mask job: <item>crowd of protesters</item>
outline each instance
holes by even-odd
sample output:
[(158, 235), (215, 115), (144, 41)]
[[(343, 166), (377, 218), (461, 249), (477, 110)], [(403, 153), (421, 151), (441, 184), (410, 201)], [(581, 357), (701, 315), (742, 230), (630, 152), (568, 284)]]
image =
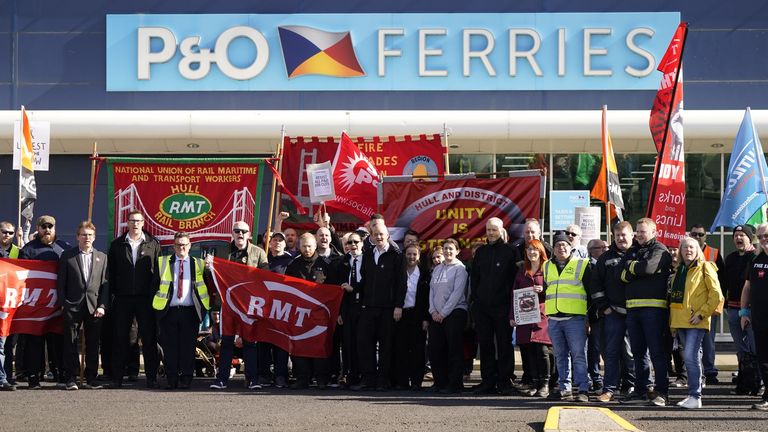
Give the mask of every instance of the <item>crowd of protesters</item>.
[[(753, 409), (768, 411), (768, 398), (760, 381), (768, 372), (768, 224), (736, 226), (733, 237), (735, 251), (724, 258), (706, 242), (707, 231), (698, 224), (672, 249), (657, 240), (656, 224), (649, 218), (615, 224), (611, 244), (595, 238), (583, 246), (578, 225), (554, 233), (551, 245), (543, 240), (538, 220), (526, 220), (520, 238), (511, 238), (500, 218), (486, 220), (486, 241), (472, 245), (472, 258), (464, 264), (459, 258), (460, 242), (449, 238), (431, 250), (425, 250), (417, 232), (407, 231), (401, 244), (394, 242), (383, 218), (376, 214), (360, 229), (339, 235), (325, 212), (316, 215), (317, 231), (302, 233), (281, 226), (287, 215), (283, 213), (265, 251), (255, 244), (247, 222), (234, 223), (228, 260), (318, 283), (338, 285), (344, 294), (330, 358), (293, 357), (278, 346), (221, 333), (216, 312), (211, 334), (202, 339), (203, 346), (217, 352), (218, 366), (211, 389), (222, 390), (228, 387), (234, 356), (243, 360), (247, 388), (255, 390), (270, 386), (300, 389), (399, 390), (458, 393), (517, 395), (575, 402), (669, 405), (669, 387), (688, 387), (688, 396), (676, 404), (681, 408), (700, 409), (706, 384), (716, 384), (714, 331), (722, 314), (727, 318), (739, 361), (739, 373), (733, 393), (763, 396)], [(217, 303), (208, 275), (213, 259), (190, 257), (190, 234), (175, 233), (173, 252), (164, 255), (157, 239), (143, 229), (144, 215), (134, 210), (128, 216), (128, 230), (112, 241), (107, 254), (93, 248), (96, 227), (88, 221), (77, 226), (77, 247), (56, 239), (56, 220), (50, 216), (39, 217), (34, 239), (21, 246), (14, 224), (0, 221), (0, 254), (2, 258), (59, 261), (57, 289), (65, 320), (65, 334), (14, 334), (0, 340), (0, 383), (2, 390), (15, 390), (19, 381), (27, 381), (29, 389), (40, 389), (42, 379), (53, 379), (63, 389), (123, 387), (123, 379), (135, 380), (138, 371), (138, 343), (140, 339), (147, 388), (156, 388), (164, 374), (165, 389), (189, 388), (196, 372), (195, 357), (202, 329)], [(476, 351), (480, 361), (480, 383), (467, 390), (464, 386)], [(81, 330), (85, 355), (84, 380), (77, 384)], [(519, 379), (515, 374), (515, 343), (520, 350)], [(520, 307), (529, 311), (528, 320), (517, 322)], [(431, 374), (432, 386), (423, 387), (427, 374)], [(98, 376), (100, 351), (102, 376)]]

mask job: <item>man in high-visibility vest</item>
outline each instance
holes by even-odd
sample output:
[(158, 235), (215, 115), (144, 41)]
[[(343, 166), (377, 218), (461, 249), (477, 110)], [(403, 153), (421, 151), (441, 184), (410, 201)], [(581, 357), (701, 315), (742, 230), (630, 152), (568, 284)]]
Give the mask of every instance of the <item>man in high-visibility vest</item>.
[[(13, 364), (13, 355), (6, 356), (5, 351), (8, 351), (9, 354), (13, 352), (15, 346), (11, 346), (6, 350), (5, 345), (8, 338), (0, 336), (0, 390), (5, 391), (11, 391), (16, 390), (16, 385), (14, 384), (12, 374), (7, 372), (12, 372), (14, 368), (5, 366), (7, 363)], [(13, 242), (15, 235), (15, 228), (11, 222), (4, 221), (0, 223), (0, 258), (18, 258), (19, 248)], [(13, 339), (15, 335), (8, 337)]]
[(185, 232), (177, 232), (174, 236), (174, 254), (158, 257), (158, 271), (155, 284), (157, 288), (152, 305), (156, 311), (160, 332), (160, 344), (163, 349), (163, 359), (167, 380), (167, 389), (189, 389), (193, 377), (195, 366), (195, 344), (200, 323), (206, 310), (210, 309), (210, 302), (208, 290), (203, 279), (205, 265), (202, 259), (189, 256), (191, 244), (189, 234)]
[[(557, 232), (553, 240), (553, 260), (544, 262), (543, 271), (545, 287), (545, 312), (549, 318), (548, 331), (553, 346), (559, 377), (560, 401), (589, 402), (588, 393), (590, 386), (590, 380), (588, 376), (586, 354), (587, 332), (587, 284), (590, 279), (590, 265), (587, 259), (572, 257), (572, 247), (570, 238), (564, 232)], [(572, 382), (578, 389), (578, 395), (572, 392)], [(552, 399), (557, 399), (556, 392)]]
[[(636, 244), (624, 256), (621, 278), (626, 284), (626, 302), (627, 314), (626, 323), (635, 364), (636, 381), (635, 390), (619, 402), (633, 404), (648, 404), (656, 406), (666, 406), (668, 402), (668, 355), (665, 345), (669, 331), (669, 311), (667, 299), (667, 283), (671, 270), (672, 258), (666, 247), (656, 239), (657, 230), (655, 222), (648, 218), (642, 218), (637, 221), (635, 233)], [(654, 371), (655, 385), (653, 393), (648, 392), (650, 365), (646, 359), (646, 352), (649, 352)]]
[[(707, 384), (718, 384), (718, 370), (715, 365), (715, 335), (719, 327), (720, 319), (719, 315), (712, 315), (710, 332), (705, 335), (702, 344), (702, 349), (703, 353), (702, 357), (703, 373)], [(721, 288), (725, 283), (724, 261), (718, 249), (710, 246), (706, 243), (707, 237), (707, 232), (703, 225), (699, 224), (694, 224), (690, 231), (690, 236), (698, 241), (706, 260), (715, 263), (717, 267), (717, 273)]]

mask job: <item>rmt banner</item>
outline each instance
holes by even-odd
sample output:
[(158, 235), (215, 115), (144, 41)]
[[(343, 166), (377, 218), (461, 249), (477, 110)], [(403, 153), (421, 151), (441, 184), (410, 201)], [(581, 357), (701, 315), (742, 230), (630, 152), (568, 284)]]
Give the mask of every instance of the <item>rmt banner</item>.
[(108, 160), (108, 216), (114, 222), (110, 226), (110, 239), (120, 235), (128, 229), (128, 214), (133, 210), (138, 210), (144, 215), (145, 221), (144, 229), (156, 237), (162, 245), (172, 245), (175, 232), (187, 231), (193, 241), (219, 240), (230, 241), (233, 224), (238, 221), (245, 221), (253, 227), (258, 227), (259, 203), (256, 192), (261, 190), (263, 171), (263, 159), (133, 159), (115, 158)]
[(56, 285), (57, 275), (57, 262), (53, 261), (21, 260), (15, 259), (0, 259), (0, 337), (4, 337), (10, 334), (22, 334), (43, 335), (47, 333), (63, 333), (63, 318), (61, 306), (58, 301)]
[(332, 354), (332, 342), (344, 289), (336, 285), (319, 284), (216, 258), (213, 265), (212, 279), (222, 302), (221, 311), (222, 335), (240, 335), (247, 340), (271, 343), (294, 355), (305, 357), (326, 358)]
[[(438, 133), (433, 135), (373, 137), (349, 137), (352, 141), (374, 166), (377, 172), (382, 176), (399, 176), (404, 175), (427, 176), (442, 176), (445, 169), (444, 155), (446, 150)], [(311, 206), (306, 165), (328, 161), (333, 161), (340, 143), (333, 137), (322, 138), (314, 137), (285, 137), (284, 144), (281, 175), (287, 188), (307, 207)], [(349, 164), (350, 169), (341, 176), (349, 182), (358, 182), (359, 165)], [(308, 221), (299, 220), (286, 224), (307, 229), (317, 226)], [(361, 223), (357, 223), (347, 228), (353, 229)], [(335, 224), (343, 219), (333, 218)]]
[(470, 249), (473, 241), (485, 241), (485, 225), (490, 217), (499, 217), (512, 237), (520, 233), (526, 219), (540, 217), (540, 197), (543, 179), (538, 171), (528, 171), (523, 176), (495, 179), (462, 178), (435, 182), (403, 181), (384, 181), (381, 186), (379, 204), (388, 226), (417, 231), (420, 235), (422, 250), (429, 250), (442, 245), (443, 239), (454, 238), (459, 242), (462, 250), (459, 257), (471, 260)]

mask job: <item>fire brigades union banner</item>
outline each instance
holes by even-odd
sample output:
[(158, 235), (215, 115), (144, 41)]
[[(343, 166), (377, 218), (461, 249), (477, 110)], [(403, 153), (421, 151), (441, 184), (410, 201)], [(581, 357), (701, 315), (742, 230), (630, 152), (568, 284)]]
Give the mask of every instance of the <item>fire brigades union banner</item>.
[(257, 228), (259, 213), (257, 191), (261, 190), (263, 159), (143, 159), (109, 158), (108, 162), (108, 216), (114, 222), (110, 226), (111, 239), (127, 231), (128, 212), (135, 209), (143, 213), (145, 220), (144, 229), (157, 238), (161, 245), (173, 245), (173, 235), (178, 231), (187, 231), (193, 241), (219, 240), (230, 241), (233, 224), (242, 220)]
[(444, 239), (453, 238), (459, 242), (461, 248), (460, 259), (470, 259), (470, 247), (475, 240), (485, 240), (485, 224), (490, 217), (501, 218), (512, 237), (519, 231), (527, 218), (540, 218), (540, 193), (542, 177), (533, 171), (531, 175), (498, 179), (480, 179), (468, 178), (431, 182), (398, 181), (381, 183), (380, 207), (388, 226), (416, 230), (420, 235), (422, 249), (431, 250), (441, 245)]

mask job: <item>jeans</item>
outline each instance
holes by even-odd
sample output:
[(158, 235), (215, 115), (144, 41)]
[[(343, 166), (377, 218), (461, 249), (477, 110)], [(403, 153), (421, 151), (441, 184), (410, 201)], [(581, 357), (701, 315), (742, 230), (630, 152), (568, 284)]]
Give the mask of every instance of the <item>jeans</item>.
[[(730, 333), (732, 337), (735, 347), (738, 361), (741, 363), (744, 353), (751, 351), (753, 352), (755, 346), (754, 337), (754, 333), (751, 325), (744, 329), (741, 326), (741, 318), (738, 316), (739, 308), (728, 308), (726, 312), (729, 324)], [(746, 334), (748, 341), (743, 340)]]
[(6, 337), (0, 337), (0, 384), (7, 382), (7, 378), (5, 370), (5, 359), (4, 348)]
[[(586, 330), (586, 316), (574, 316), (566, 320), (549, 319), (548, 324), (548, 330), (553, 346), (559, 377), (559, 386), (561, 391), (571, 391), (571, 376), (573, 375), (573, 383), (580, 392), (588, 392), (590, 385), (587, 369), (586, 352), (587, 335)], [(573, 374), (571, 368), (571, 361), (573, 365)]]
[(686, 328), (677, 330), (684, 347), (683, 355), (686, 368), (688, 372), (688, 396), (698, 399), (701, 399), (702, 381), (702, 350), (703, 340), (709, 338), (709, 334), (703, 329)]
[(667, 309), (648, 307), (628, 309), (626, 324), (629, 332), (632, 351), (634, 357), (636, 378), (636, 392), (641, 395), (645, 394), (647, 390), (643, 384), (649, 381), (650, 367), (646, 355), (647, 350), (650, 354), (650, 359), (654, 369), (655, 391), (663, 395), (668, 395), (668, 380), (667, 376), (668, 364), (667, 351), (664, 346), (669, 330), (669, 313)]
[(719, 324), (720, 316), (712, 316), (710, 330), (705, 336), (702, 344), (703, 354), (702, 360), (703, 366), (703, 372), (704, 376), (717, 376), (718, 370), (715, 365), (715, 335), (717, 330), (719, 330)]
[(634, 387), (635, 381), (634, 361), (631, 353), (631, 349), (627, 347), (626, 328), (626, 316), (615, 311), (601, 319), (603, 323), (603, 342), (602, 349), (604, 360), (605, 369), (604, 386), (605, 391), (617, 392), (619, 389), (620, 377), (625, 370), (625, 385)]
[[(228, 383), (232, 359), (234, 356), (234, 346), (235, 336), (222, 336), (221, 341), (220, 354), (220, 361), (217, 375), (217, 379), (224, 383)], [(242, 354), (245, 365), (245, 374), (246, 378), (249, 382), (253, 380), (257, 379), (257, 359), (258, 355), (256, 343), (243, 340)]]

